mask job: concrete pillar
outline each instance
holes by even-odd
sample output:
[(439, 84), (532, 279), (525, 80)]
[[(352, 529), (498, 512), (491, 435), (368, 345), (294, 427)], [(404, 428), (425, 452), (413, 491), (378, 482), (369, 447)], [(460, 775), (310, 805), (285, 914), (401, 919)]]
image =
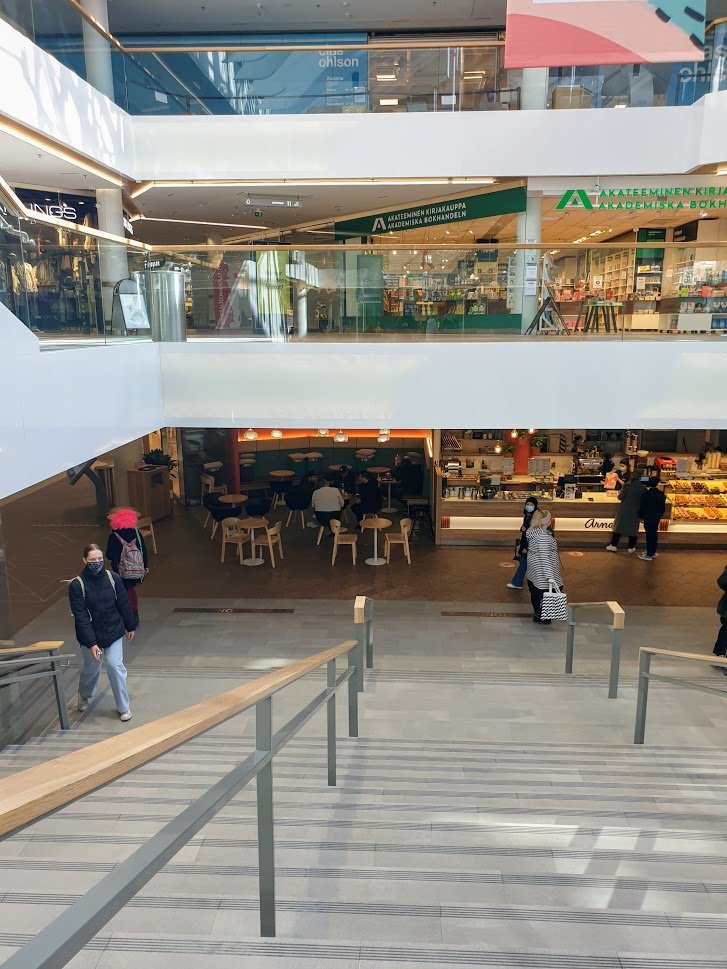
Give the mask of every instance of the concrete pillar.
[[(128, 276), (129, 272), (126, 245), (99, 239), (99, 251), (103, 309), (105, 320), (110, 326), (114, 286), (119, 280)], [(108, 189), (97, 189), (96, 194), (99, 229), (124, 239), (122, 190), (115, 188)]]
[[(111, 44), (90, 24), (83, 19), (82, 25), (84, 50), (86, 64), (86, 80), (94, 87), (113, 101), (114, 93)], [(108, 19), (107, 0), (81, 0), (81, 5), (102, 27), (108, 31)]]
[[(522, 331), (525, 332), (534, 318), (539, 302), (539, 291), (537, 286), (538, 266), (540, 254), (539, 250), (518, 249), (516, 255), (516, 283), (517, 287), (514, 304), (515, 312), (522, 313)], [(527, 195), (526, 211), (517, 215), (517, 244), (540, 243), (541, 239), (542, 213), (542, 197), (538, 195)]]
[(521, 110), (541, 110), (546, 108), (549, 68), (527, 68), (522, 70), (521, 99)]

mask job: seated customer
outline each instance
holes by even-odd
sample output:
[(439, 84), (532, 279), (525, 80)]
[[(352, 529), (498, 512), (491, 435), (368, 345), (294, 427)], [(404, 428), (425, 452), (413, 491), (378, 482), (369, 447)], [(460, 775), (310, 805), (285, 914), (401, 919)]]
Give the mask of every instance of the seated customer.
[(341, 465), (338, 474), (338, 486), (343, 493), (351, 495), (355, 493), (356, 489), (356, 476), (352, 469), (345, 465)]
[(391, 490), (395, 497), (403, 502), (404, 496), (417, 496), (422, 494), (423, 486), (423, 470), (421, 466), (411, 461), (411, 459), (405, 457), (393, 471), (393, 476), (397, 483)]
[(319, 480), (319, 487), (314, 491), (311, 502), (316, 518), (320, 525), (328, 529), (327, 535), (332, 535), (330, 528), (330, 521), (335, 518), (340, 519), (341, 512), (344, 506), (344, 499), (339, 489), (333, 486), (324, 478)]
[(364, 472), (362, 482), (358, 488), (358, 501), (351, 506), (357, 520), (357, 528), (360, 528), (360, 522), (364, 515), (372, 513), (376, 514), (380, 511), (383, 505), (383, 497), (376, 476), (368, 472)]

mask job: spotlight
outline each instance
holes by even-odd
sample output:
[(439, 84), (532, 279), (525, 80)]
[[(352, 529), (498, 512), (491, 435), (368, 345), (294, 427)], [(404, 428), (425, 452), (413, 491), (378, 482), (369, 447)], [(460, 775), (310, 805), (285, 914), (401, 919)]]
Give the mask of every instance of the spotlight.
[(518, 437), (518, 431), (515, 429), (513, 429), (510, 435), (512, 439), (517, 439)]
[(494, 453), (497, 454), (501, 454), (502, 452), (502, 448), (501, 444), (497, 443), (494, 448)]
[(319, 428), (317, 432), (319, 436), (323, 437), (328, 435), (328, 428)]
[(377, 438), (377, 441), (381, 444), (387, 443), (390, 439), (389, 433), (382, 429)]
[(348, 436), (343, 430), (339, 430), (337, 434), (334, 437), (334, 441), (337, 443), (344, 443), (348, 442)]
[(276, 428), (271, 430), (271, 437), (277, 439), (283, 438), (283, 434), (282, 430)]
[(244, 440), (253, 441), (257, 440), (258, 436), (257, 431), (252, 428), (248, 428), (243, 435)]

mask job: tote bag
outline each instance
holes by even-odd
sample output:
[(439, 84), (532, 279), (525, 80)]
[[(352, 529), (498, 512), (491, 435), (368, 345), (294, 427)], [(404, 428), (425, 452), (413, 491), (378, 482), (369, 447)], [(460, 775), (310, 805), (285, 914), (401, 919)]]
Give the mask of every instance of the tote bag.
[(558, 621), (563, 621), (567, 619), (567, 596), (565, 592), (560, 592), (557, 585), (553, 580), (549, 580), (549, 586), (548, 591), (544, 592), (542, 600), (541, 613), (541, 619), (546, 619)]

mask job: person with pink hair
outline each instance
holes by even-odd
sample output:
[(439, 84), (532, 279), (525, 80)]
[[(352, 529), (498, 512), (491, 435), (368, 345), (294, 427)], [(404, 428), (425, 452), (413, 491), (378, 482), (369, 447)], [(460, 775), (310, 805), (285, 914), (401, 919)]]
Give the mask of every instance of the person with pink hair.
[[(138, 528), (139, 514), (135, 509), (127, 507), (113, 509), (108, 516), (111, 532), (107, 542), (106, 557), (111, 563), (113, 571), (118, 573), (121, 577), (137, 622), (139, 622), (137, 587), (142, 582), (148, 569), (148, 554), (146, 546)], [(139, 576), (137, 569), (135, 575), (125, 574), (124, 561), (129, 555), (123, 552), (128, 547), (138, 557), (139, 550), (143, 558), (143, 571)]]

